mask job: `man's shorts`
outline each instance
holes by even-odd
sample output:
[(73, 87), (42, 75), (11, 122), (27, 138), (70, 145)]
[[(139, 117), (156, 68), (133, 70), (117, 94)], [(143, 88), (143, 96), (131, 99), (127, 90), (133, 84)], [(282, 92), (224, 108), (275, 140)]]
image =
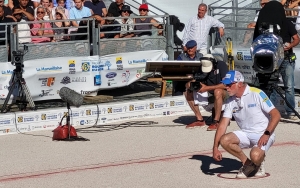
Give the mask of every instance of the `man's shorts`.
[[(251, 147), (257, 146), (257, 144), (262, 135), (262, 133), (249, 133), (239, 130), (237, 131), (232, 132), (238, 137), (240, 141), (239, 146), (242, 148), (253, 148)], [(261, 149), (267, 152), (270, 147), (272, 146), (275, 141), (275, 133), (271, 134), (267, 144), (265, 146), (261, 146)]]

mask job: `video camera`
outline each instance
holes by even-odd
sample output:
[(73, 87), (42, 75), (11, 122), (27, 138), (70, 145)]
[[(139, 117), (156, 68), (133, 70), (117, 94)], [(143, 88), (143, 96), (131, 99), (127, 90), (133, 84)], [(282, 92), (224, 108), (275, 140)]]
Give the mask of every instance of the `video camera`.
[[(196, 82), (192, 82), (191, 81), (189, 90), (192, 91), (199, 91), (201, 89), (201, 85), (200, 82), (204, 84), (206, 84), (207, 78), (208, 80), (209, 72), (208, 73), (204, 73), (201, 71), (199, 72), (194, 74), (193, 77), (195, 81)], [(202, 57), (201, 56), (200, 61), (202, 64), (201, 68), (205, 62), (210, 61), (213, 67), (216, 67), (218, 62), (217, 61), (213, 56), (211, 57)]]
[(261, 73), (271, 73), (277, 70), (280, 66), (284, 59), (284, 54), (283, 41), (281, 37), (279, 36), (280, 32), (280, 26), (278, 25), (274, 25), (266, 23), (262, 23), (259, 29), (261, 34), (254, 40), (250, 49), (253, 61), (253, 68), (256, 72)]
[(16, 71), (21, 72), (22, 70), (23, 67), (24, 69), (24, 63), (23, 65), (24, 61), (23, 59), (24, 55), (28, 52), (28, 46), (24, 45), (24, 46), (23, 50), (21, 50), (13, 51), (12, 54), (13, 55), (11, 63), (12, 65), (16, 66)]

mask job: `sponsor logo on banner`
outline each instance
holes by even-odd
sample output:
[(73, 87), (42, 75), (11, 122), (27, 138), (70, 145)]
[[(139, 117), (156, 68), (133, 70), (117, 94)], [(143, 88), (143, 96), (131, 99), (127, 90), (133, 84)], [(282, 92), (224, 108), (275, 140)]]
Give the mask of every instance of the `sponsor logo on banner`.
[(65, 85), (71, 83), (70, 78), (69, 76), (65, 76), (61, 81), (60, 83), (61, 83)]
[(123, 70), (123, 66), (122, 57), (116, 57), (117, 70)]
[(243, 60), (243, 52), (237, 52), (237, 55), (236, 56), (238, 60)]
[(112, 65), (109, 60), (105, 60), (101, 59), (100, 63), (99, 61), (95, 62), (92, 62), (92, 71), (95, 72), (99, 72), (103, 70), (110, 70), (110, 68)]
[(87, 82), (86, 77), (72, 77), (71, 82)]
[(69, 74), (75, 74), (76, 72), (76, 64), (75, 60), (69, 60), (68, 62), (69, 70)]
[(1, 126), (6, 125), (10, 125), (11, 124), (15, 122), (10, 119), (0, 119), (0, 124)]
[(106, 74), (106, 78), (113, 78), (117, 76), (117, 73), (115, 72), (110, 72)]
[(82, 72), (90, 72), (90, 62), (82, 62), (82, 67), (81, 65)]
[(38, 121), (39, 117), (38, 115), (34, 116), (17, 116), (17, 122), (20, 123), (31, 122)]
[(163, 115), (170, 115), (170, 111), (165, 111), (167, 112), (163, 112)]
[(14, 70), (3, 70), (2, 69), (1, 74), (5, 76), (5, 75), (9, 76), (12, 75), (13, 71)]
[(125, 71), (127, 72), (122, 73), (121, 80), (122, 78), (122, 83), (128, 83), (129, 81), (130, 75), (130, 71), (128, 70)]
[(81, 90), (80, 93), (83, 94), (88, 94), (97, 93), (97, 91), (85, 91)]
[(122, 57), (116, 57), (116, 64), (122, 64)]
[(41, 97), (48, 96), (52, 96), (55, 94), (49, 93), (54, 89), (51, 89), (47, 90), (41, 90), (41, 94), (38, 95)]
[(107, 113), (111, 114), (114, 113), (118, 113), (123, 112), (123, 108), (121, 107), (109, 107), (111, 108), (107, 108)]
[(170, 106), (182, 106), (186, 103), (184, 101), (170, 101)]
[(163, 102), (165, 103), (150, 103), (149, 108), (151, 109), (155, 109), (167, 107), (169, 103), (167, 102)]
[(92, 110), (88, 109), (87, 111), (86, 109), (86, 116), (89, 116), (101, 114), (101, 113), (100, 109), (99, 111), (97, 110)]
[(146, 63), (147, 61), (151, 61), (151, 59), (141, 59), (137, 60), (128, 60), (128, 64), (132, 65), (133, 64), (137, 64)]
[(50, 77), (46, 78), (39, 78), (39, 81), (41, 81), (41, 86), (46, 86), (50, 87), (54, 85), (55, 81), (55, 77)]
[(252, 61), (252, 59), (251, 55), (244, 55), (244, 60), (247, 61)]
[(41, 114), (41, 120), (44, 120), (42, 121), (47, 120), (57, 120), (58, 119), (58, 115), (56, 114)]
[(101, 75), (95, 75), (94, 78), (94, 86), (100, 86), (101, 84)]
[(41, 72), (57, 72), (62, 71), (62, 67), (58, 66), (53, 66), (49, 67), (44, 67), (36, 68), (36, 70), (38, 73)]

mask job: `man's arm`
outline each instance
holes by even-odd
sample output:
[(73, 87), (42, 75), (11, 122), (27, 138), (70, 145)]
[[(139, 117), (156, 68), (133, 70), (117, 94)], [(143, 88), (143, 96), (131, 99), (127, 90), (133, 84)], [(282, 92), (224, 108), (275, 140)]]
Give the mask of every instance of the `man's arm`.
[(217, 89), (226, 89), (226, 86), (225, 85), (221, 83), (216, 85), (211, 86), (207, 86), (207, 85), (201, 83), (202, 86), (201, 89), (197, 92), (202, 93), (208, 91), (214, 90)]
[(266, 129), (266, 131), (269, 131), (270, 135), (264, 134), (263, 134), (258, 142), (258, 147), (260, 147), (266, 145), (268, 141), (270, 136), (275, 130), (275, 129), (277, 126), (280, 120), (281, 116), (279, 111), (275, 108), (273, 109), (269, 112), (269, 114), (271, 117), (268, 125)]
[(217, 161), (221, 161), (222, 159), (222, 155), (220, 151), (218, 149), (220, 142), (221, 137), (225, 134), (227, 127), (230, 121), (230, 118), (226, 117), (222, 117), (216, 132), (215, 135), (213, 147), (213, 158)]

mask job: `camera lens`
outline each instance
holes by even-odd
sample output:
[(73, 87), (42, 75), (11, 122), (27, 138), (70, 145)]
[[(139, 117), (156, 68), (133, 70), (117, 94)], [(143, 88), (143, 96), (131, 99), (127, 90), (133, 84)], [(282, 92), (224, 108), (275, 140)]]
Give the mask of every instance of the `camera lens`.
[(13, 59), (17, 62), (19, 62), (21, 60), (20, 57), (16, 57)]

